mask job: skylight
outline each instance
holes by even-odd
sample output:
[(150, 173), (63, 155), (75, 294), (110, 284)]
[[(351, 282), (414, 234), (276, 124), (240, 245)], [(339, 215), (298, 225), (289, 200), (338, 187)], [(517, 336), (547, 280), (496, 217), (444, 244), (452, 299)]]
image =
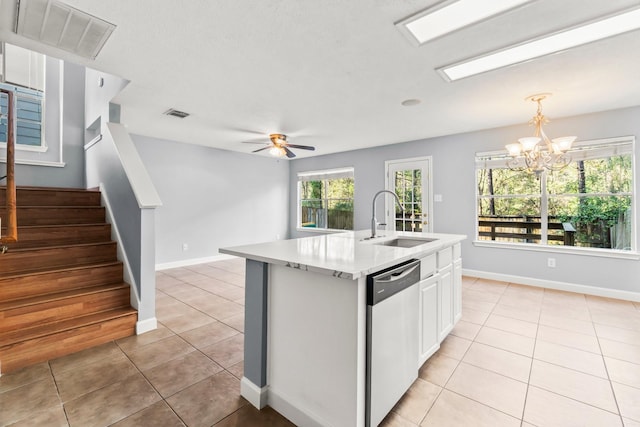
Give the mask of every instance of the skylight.
[(460, 0), (453, 2), (445, 2), (414, 15), (396, 24), (403, 33), (411, 35), (413, 40), (421, 44), (493, 16), (499, 14), (528, 2), (532, 0), (494, 0), (490, 1), (468, 0)]
[(608, 17), (549, 35), (535, 39), (459, 63), (439, 68), (438, 70), (446, 80), (453, 81), (478, 74), (527, 61), (536, 58), (565, 50), (627, 32), (640, 28), (640, 8)]

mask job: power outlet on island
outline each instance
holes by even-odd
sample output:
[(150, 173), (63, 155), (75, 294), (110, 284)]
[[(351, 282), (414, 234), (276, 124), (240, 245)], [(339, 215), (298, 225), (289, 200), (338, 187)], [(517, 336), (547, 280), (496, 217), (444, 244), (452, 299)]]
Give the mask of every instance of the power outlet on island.
[(548, 258), (547, 261), (547, 266), (550, 268), (555, 268), (556, 266), (556, 259), (554, 258)]

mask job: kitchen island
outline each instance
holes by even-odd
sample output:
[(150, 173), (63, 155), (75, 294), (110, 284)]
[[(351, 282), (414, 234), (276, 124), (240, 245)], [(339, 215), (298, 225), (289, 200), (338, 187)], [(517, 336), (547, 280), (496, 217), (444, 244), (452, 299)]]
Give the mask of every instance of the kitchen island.
[[(246, 258), (244, 375), (241, 384), (241, 395), (258, 408), (269, 405), (298, 425), (339, 426), (365, 426), (367, 393), (367, 276), (410, 260), (419, 260), (420, 272), (415, 304), (418, 310), (416, 370), (433, 354), (461, 316), (461, 264), (460, 243), (466, 236), (459, 235), (424, 233), (391, 233), (368, 240), (369, 231), (346, 232), (221, 249), (220, 252)], [(412, 247), (387, 246), (392, 240), (403, 237), (407, 239), (425, 239)]]

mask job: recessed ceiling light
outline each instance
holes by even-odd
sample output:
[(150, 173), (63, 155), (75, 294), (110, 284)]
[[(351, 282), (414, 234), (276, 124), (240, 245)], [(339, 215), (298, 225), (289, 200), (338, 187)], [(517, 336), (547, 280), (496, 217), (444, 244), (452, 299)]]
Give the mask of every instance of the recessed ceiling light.
[(455, 64), (442, 67), (436, 70), (448, 81), (453, 81), (500, 68), (516, 64), (606, 38), (635, 30), (640, 29), (640, 7), (614, 16), (603, 18), (565, 30), (525, 42)]
[(409, 17), (397, 23), (397, 27), (414, 42), (421, 44), (509, 10), (528, 2), (532, 0), (495, 0), (489, 1), (467, 0), (446, 1)]
[(421, 103), (421, 100), (417, 99), (408, 99), (403, 101), (400, 103), (404, 106), (413, 106), (417, 105)]

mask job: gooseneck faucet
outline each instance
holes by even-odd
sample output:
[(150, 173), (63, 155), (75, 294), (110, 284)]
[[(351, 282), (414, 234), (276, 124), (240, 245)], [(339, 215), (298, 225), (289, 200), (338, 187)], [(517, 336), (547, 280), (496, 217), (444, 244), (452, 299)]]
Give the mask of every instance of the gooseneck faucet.
[(376, 217), (376, 201), (379, 195), (383, 193), (389, 193), (393, 195), (398, 205), (403, 212), (405, 210), (400, 201), (400, 200), (395, 192), (388, 190), (379, 190), (375, 195), (373, 199), (372, 206), (371, 234), (370, 238), (376, 238), (376, 231), (378, 223)]

